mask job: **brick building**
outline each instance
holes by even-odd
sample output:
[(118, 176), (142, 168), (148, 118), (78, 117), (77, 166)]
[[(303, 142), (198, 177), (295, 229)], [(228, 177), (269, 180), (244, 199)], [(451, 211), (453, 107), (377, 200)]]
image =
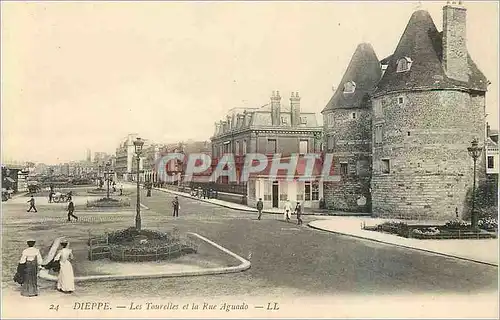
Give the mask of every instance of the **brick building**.
[[(371, 125), (371, 201), (372, 213), (376, 216), (412, 219), (441, 219), (454, 218), (456, 208), (461, 216), (466, 215), (468, 210), (466, 196), (471, 190), (473, 182), (473, 162), (467, 151), (473, 138), (478, 138), (481, 146), (485, 146), (485, 95), (489, 82), (475, 64), (468, 53), (466, 45), (466, 10), (461, 3), (451, 3), (443, 7), (443, 32), (439, 32), (428, 12), (421, 9), (413, 13), (393, 54), (381, 62), (381, 78), (369, 95), (371, 102), (371, 121), (366, 120), (362, 133)], [(485, 175), (485, 152), (483, 152), (478, 165), (479, 179)], [(335, 203), (335, 197), (326, 201)], [(357, 206), (350, 206), (351, 211)], [(360, 179), (359, 184), (366, 183)]]
[[(283, 156), (288, 156), (295, 152), (301, 154), (319, 152), (321, 147), (321, 128), (314, 113), (302, 112), (300, 106), (301, 98), (298, 93), (291, 93), (290, 106), (281, 106), (281, 95), (277, 91), (272, 94), (270, 103), (258, 108), (239, 108), (230, 110), (225, 119), (215, 124), (215, 133), (211, 139), (213, 160), (212, 170), (216, 169), (218, 159), (226, 153), (231, 153), (235, 155), (235, 170), (238, 177), (240, 177), (244, 163), (244, 155), (248, 153), (259, 153), (271, 155), (279, 153)], [(302, 200), (305, 207), (319, 207), (319, 201), (322, 197), (322, 184), (318, 182), (321, 177), (317, 176), (311, 177), (310, 181), (286, 181), (280, 176), (273, 182), (265, 172), (260, 175), (252, 175), (247, 183), (243, 182), (237, 183), (232, 189), (237, 190), (240, 185), (241, 192), (246, 194), (248, 205), (254, 206), (259, 197), (264, 200), (264, 207), (282, 207), (286, 201)], [(218, 181), (218, 185), (230, 185), (225, 177)]]

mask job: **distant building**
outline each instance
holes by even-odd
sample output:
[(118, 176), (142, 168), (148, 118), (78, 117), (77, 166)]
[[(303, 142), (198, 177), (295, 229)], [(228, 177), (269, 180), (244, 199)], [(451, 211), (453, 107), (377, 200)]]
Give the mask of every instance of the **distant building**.
[[(133, 143), (139, 136), (134, 133), (129, 135), (123, 139), (119, 146), (116, 150), (116, 156), (115, 171), (116, 175), (119, 180), (132, 181), (136, 181), (136, 171), (137, 173), (136, 164), (135, 147)], [(142, 150), (149, 148), (148, 147), (148, 141), (144, 139), (145, 143)], [(143, 167), (143, 156), (141, 156), (140, 163), (140, 171)]]
[(489, 124), (487, 124), (486, 147), (486, 172), (489, 176), (493, 174), (498, 175), (499, 173), (499, 167), (500, 167), (499, 163), (500, 159), (499, 160), (498, 137), (498, 130), (492, 130)]
[(86, 158), (85, 160), (90, 163), (92, 158), (91, 150), (89, 149), (87, 149), (86, 152)]

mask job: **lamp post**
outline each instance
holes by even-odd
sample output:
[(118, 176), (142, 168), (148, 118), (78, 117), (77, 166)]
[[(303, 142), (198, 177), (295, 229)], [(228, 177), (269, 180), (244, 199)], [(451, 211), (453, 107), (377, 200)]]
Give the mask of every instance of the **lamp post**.
[(140, 187), (139, 183), (140, 173), (139, 174), (140, 166), (140, 156), (144, 142), (141, 138), (137, 138), (134, 142), (137, 164), (137, 171), (136, 175), (137, 185), (137, 198), (136, 211), (135, 226), (137, 230), (141, 230), (141, 226), (140, 205)]
[(110, 198), (109, 193), (109, 184), (110, 180), (109, 178), (110, 170), (109, 172), (110, 165), (111, 165), (109, 161), (105, 164), (106, 171), (105, 173), (105, 177), (107, 180), (107, 198)]
[(480, 156), (482, 151), (482, 148), (478, 146), (478, 142), (477, 138), (473, 138), (475, 139), (471, 142), (471, 146), (467, 148), (469, 154), (472, 158), (474, 163), (473, 176), (473, 180), (472, 201), (471, 224), (471, 225), (473, 229), (477, 229), (478, 220), (477, 217), (475, 210), (475, 199), (476, 177), (476, 164), (477, 160)]

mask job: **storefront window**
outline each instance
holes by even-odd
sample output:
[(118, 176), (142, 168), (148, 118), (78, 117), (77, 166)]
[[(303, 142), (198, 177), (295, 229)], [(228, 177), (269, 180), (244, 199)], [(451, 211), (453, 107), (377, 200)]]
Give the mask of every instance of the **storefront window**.
[(314, 181), (312, 185), (312, 200), (319, 200), (319, 183), (316, 181)]
[(256, 197), (256, 182), (255, 180), (251, 180), (247, 183), (249, 183), (249, 198), (255, 199)]
[(303, 201), (304, 199), (304, 183), (302, 182), (297, 182), (297, 193), (296, 200), (299, 201)]
[(264, 180), (264, 201), (271, 201), (272, 197), (272, 186), (270, 181), (266, 180)]
[(285, 183), (280, 184), (280, 200), (283, 201), (287, 201), (288, 199), (288, 186), (285, 181)]
[(307, 201), (310, 201), (311, 199), (311, 184), (308, 180), (306, 183), (305, 181), (305, 186), (304, 191), (305, 199), (303, 200)]

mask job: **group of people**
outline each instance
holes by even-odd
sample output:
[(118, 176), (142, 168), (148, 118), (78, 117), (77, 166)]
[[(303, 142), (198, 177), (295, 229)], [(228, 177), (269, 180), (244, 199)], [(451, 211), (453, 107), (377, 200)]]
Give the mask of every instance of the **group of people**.
[[(58, 271), (58, 279), (56, 289), (61, 292), (66, 293), (72, 293), (75, 289), (73, 268), (70, 261), (73, 257), (72, 250), (68, 248), (69, 242), (64, 239), (60, 239), (54, 242), (48, 256), (48, 262), (44, 265), (40, 251), (35, 246), (36, 241), (30, 238), (27, 242), (28, 248), (24, 249), (20, 260), (18, 264), (17, 271), (14, 277), (14, 281), (21, 285), (21, 295), (30, 297), (39, 295), (38, 278), (39, 273), (42, 269)], [(59, 245), (61, 248), (59, 251)]]
[[(69, 202), (67, 208), (68, 213), (67, 215), (68, 221), (71, 221), (71, 218), (78, 220), (78, 216), (74, 215), (75, 208), (71, 195), (71, 190), (69, 193)], [(32, 208), (36, 214), (37, 212), (36, 203), (35, 199), (33, 195), (31, 195), (30, 200), (26, 201), (29, 203), (29, 207), (27, 211), (27, 212), (31, 212)], [(49, 197), (49, 204), (50, 202), (50, 195)]]
[[(292, 210), (292, 204), (289, 202), (287, 202), (284, 207), (284, 218), (286, 222), (290, 222), (292, 212), (294, 212), (297, 218), (297, 224), (302, 226), (303, 222), (301, 218), (302, 212), (302, 207), (300, 203), (301, 202), (297, 202), (294, 210)], [(262, 216), (263, 207), (263, 203), (262, 198), (259, 198), (258, 203), (257, 201), (256, 207), (258, 211), (258, 220), (261, 220)]]

